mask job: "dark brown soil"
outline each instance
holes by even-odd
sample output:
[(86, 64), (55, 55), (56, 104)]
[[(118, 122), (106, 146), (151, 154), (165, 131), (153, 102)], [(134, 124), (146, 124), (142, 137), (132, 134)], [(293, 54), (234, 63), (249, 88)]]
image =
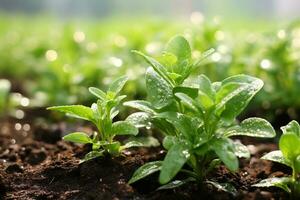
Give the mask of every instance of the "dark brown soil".
[[(211, 186), (207, 185), (200, 189), (196, 184), (190, 184), (173, 190), (155, 191), (159, 186), (157, 182), (157, 174), (132, 185), (128, 185), (127, 182), (135, 170), (140, 166), (146, 162), (154, 160), (159, 160), (163, 158), (164, 152), (161, 148), (146, 148), (132, 149), (125, 154), (117, 158), (98, 158), (85, 163), (79, 164), (79, 161), (88, 150), (87, 145), (85, 147), (64, 142), (60, 140), (62, 134), (77, 128), (70, 128), (63, 124), (48, 127), (43, 125), (34, 125), (24, 121), (20, 122), (3, 120), (0, 123), (0, 199), (5, 199), (9, 200), (16, 199), (22, 200), (33, 199), (47, 199), (51, 200), (64, 199), (90, 200), (97, 199), (133, 199), (137, 200), (142, 199), (255, 199), (288, 199), (288, 195), (276, 188), (268, 189), (257, 189), (250, 186), (262, 179), (272, 176), (283, 176), (290, 172), (281, 165), (258, 159), (265, 153), (278, 148), (273, 143), (265, 144), (256, 141), (256, 145), (248, 146), (253, 154), (251, 158), (247, 160), (243, 159), (240, 163), (240, 171), (234, 173), (227, 171), (224, 166), (219, 167), (211, 177), (217, 181), (222, 182), (229, 182), (238, 189), (238, 194), (235, 196), (222, 192)], [(254, 141), (244, 140), (249, 144)]]

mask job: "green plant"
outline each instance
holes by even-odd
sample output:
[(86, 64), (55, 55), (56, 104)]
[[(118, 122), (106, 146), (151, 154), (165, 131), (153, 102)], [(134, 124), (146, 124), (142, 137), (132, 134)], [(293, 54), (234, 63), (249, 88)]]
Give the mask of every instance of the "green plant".
[(292, 176), (279, 178), (275, 177), (265, 179), (258, 183), (253, 186), (258, 187), (269, 187), (273, 186), (278, 187), (283, 189), (287, 192), (290, 193), (292, 198), (296, 199), (300, 199), (300, 177), (299, 179), (300, 171), (300, 128), (299, 123), (293, 120), (285, 126), (281, 127), (283, 133), (280, 138), (279, 143), (279, 150), (273, 151), (263, 156), (262, 159), (268, 160), (280, 163), (292, 168)]
[[(239, 123), (237, 122), (236, 118), (244, 109), (252, 98), (262, 88), (263, 83), (260, 79), (245, 75), (238, 75), (227, 78), (220, 82), (216, 82), (212, 83), (205, 75), (201, 75), (196, 79), (188, 79), (191, 73), (198, 65), (200, 61), (192, 62), (191, 55), (191, 50), (188, 42), (182, 36), (176, 36), (170, 40), (162, 57), (160, 62), (139, 52), (136, 52), (145, 58), (147, 62), (152, 66), (147, 69), (145, 78), (148, 97), (148, 101), (130, 101), (123, 104), (143, 111), (131, 114), (126, 120), (140, 126), (148, 126), (152, 124), (160, 129), (165, 135), (162, 146), (168, 151), (163, 161), (156, 161), (148, 163), (139, 168), (134, 174), (129, 183), (133, 183), (155, 172), (160, 171), (159, 182), (164, 185), (159, 189), (167, 189), (177, 187), (191, 181), (195, 181), (201, 185), (204, 181), (210, 184), (217, 186), (225, 190), (233, 192), (233, 188), (227, 184), (220, 184), (212, 180), (206, 180), (207, 174), (222, 162), (232, 171), (238, 170), (238, 161), (237, 157), (244, 157), (248, 158), (250, 156), (247, 147), (238, 142), (233, 141), (229, 137), (239, 135), (257, 137), (274, 137), (275, 133), (273, 128), (270, 123), (263, 119), (254, 117), (246, 119)], [(187, 174), (188, 178), (184, 180), (178, 180), (170, 181), (180, 172)], [(209, 55), (211, 51), (203, 56)]]
[(92, 106), (88, 107), (81, 105), (57, 106), (47, 108), (50, 110), (54, 110), (66, 113), (70, 116), (90, 121), (96, 125), (98, 132), (94, 132), (94, 133), (91, 139), (86, 133), (81, 132), (77, 132), (71, 133), (63, 137), (64, 140), (73, 142), (77, 143), (88, 144), (92, 144), (92, 151), (86, 154), (83, 161), (89, 160), (107, 153), (114, 156), (119, 155), (122, 150), (135, 146), (141, 146), (141, 143), (132, 141), (125, 144), (126, 145), (121, 145), (120, 142), (113, 140), (116, 135), (138, 135), (138, 129), (128, 121), (121, 121), (113, 122), (114, 117), (118, 115), (119, 112), (117, 107), (120, 103), (127, 95), (119, 95), (120, 92), (127, 80), (127, 76), (123, 76), (114, 81), (110, 86), (106, 93), (99, 89), (90, 86), (89, 91), (98, 98), (97, 102), (92, 104)]

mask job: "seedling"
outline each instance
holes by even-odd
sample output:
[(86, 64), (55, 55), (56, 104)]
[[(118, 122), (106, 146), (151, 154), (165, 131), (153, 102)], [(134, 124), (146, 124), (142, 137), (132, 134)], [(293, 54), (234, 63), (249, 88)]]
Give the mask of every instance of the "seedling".
[(300, 128), (299, 123), (293, 120), (285, 126), (281, 127), (283, 133), (279, 141), (279, 150), (273, 151), (263, 156), (262, 159), (268, 160), (280, 163), (292, 168), (292, 176), (279, 178), (275, 177), (265, 179), (258, 183), (253, 186), (258, 187), (272, 187), (272, 186), (281, 188), (290, 194), (292, 199), (300, 199), (300, 177), (299, 179), (300, 171)]
[[(139, 52), (152, 67), (148, 68), (146, 74), (146, 82), (147, 92), (149, 97), (149, 101), (129, 101), (124, 104), (142, 111), (131, 115), (126, 119), (139, 126), (152, 124), (160, 129), (165, 135), (162, 146), (168, 151), (163, 161), (156, 161), (148, 163), (139, 168), (134, 174), (128, 183), (133, 183), (155, 172), (160, 171), (159, 178), (159, 182), (163, 185), (158, 189), (170, 189), (192, 181), (197, 181), (200, 185), (206, 182), (224, 190), (234, 193), (234, 188), (227, 183), (223, 184), (218, 183), (213, 180), (207, 180), (206, 177), (212, 170), (222, 162), (232, 171), (238, 170), (238, 157), (244, 157), (248, 158), (250, 155), (247, 148), (243, 145), (230, 139), (231, 136), (243, 135), (254, 137), (275, 137), (275, 132), (270, 123), (263, 119), (254, 117), (243, 120), (239, 125), (236, 118), (244, 109), (257, 92), (263, 87), (263, 83), (260, 79), (245, 75), (238, 75), (230, 77), (220, 82), (216, 82), (212, 83), (205, 75), (201, 75), (194, 81), (187, 79), (198, 64), (191, 63), (191, 50), (188, 42), (182, 36), (175, 36), (168, 44), (163, 59), (164, 64)], [(180, 180), (172, 180), (180, 172), (187, 174), (188, 179)]]
[(93, 136), (91, 138), (88, 134), (81, 132), (77, 132), (71, 133), (63, 137), (64, 140), (73, 142), (77, 143), (88, 144), (92, 144), (92, 151), (86, 154), (83, 161), (87, 161), (96, 157), (102, 156), (106, 153), (115, 156), (119, 155), (122, 150), (135, 146), (140, 146), (143, 144), (136, 142), (129, 142), (123, 145), (120, 144), (120, 142), (114, 140), (114, 137), (118, 135), (138, 135), (138, 129), (128, 121), (121, 121), (113, 122), (114, 117), (116, 117), (119, 112), (117, 107), (120, 103), (127, 95), (119, 95), (120, 92), (127, 80), (127, 77), (123, 76), (114, 81), (110, 86), (106, 93), (99, 89), (90, 86), (89, 91), (98, 98), (97, 102), (93, 103), (91, 107), (87, 107), (82, 105), (78, 105), (58, 106), (47, 108), (50, 110), (54, 110), (66, 113), (71, 116), (89, 121), (96, 125), (98, 132), (94, 132)]

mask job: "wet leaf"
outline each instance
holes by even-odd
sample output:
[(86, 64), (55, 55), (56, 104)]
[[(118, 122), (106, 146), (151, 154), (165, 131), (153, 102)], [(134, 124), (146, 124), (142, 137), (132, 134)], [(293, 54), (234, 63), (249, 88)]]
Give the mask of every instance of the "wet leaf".
[(133, 175), (131, 179), (129, 180), (128, 184), (131, 184), (152, 174), (160, 170), (162, 165), (162, 161), (153, 161), (155, 162), (151, 162), (147, 163), (136, 170)]
[(290, 193), (291, 191), (288, 185), (292, 180), (290, 177), (283, 177), (279, 178), (276, 177), (272, 178), (265, 179), (256, 184), (252, 185), (254, 187), (277, 187), (281, 188), (287, 192)]
[(133, 125), (129, 122), (125, 121), (119, 121), (112, 124), (112, 130), (113, 134), (118, 135), (137, 135), (138, 133), (138, 129)]
[(254, 118), (248, 118), (241, 122), (239, 126), (235, 126), (228, 129), (227, 130), (224, 135), (227, 137), (239, 135), (247, 136), (256, 137), (270, 138), (275, 137), (276, 133), (271, 124), (267, 121), (265, 119), (253, 117)]
[(159, 181), (161, 184), (165, 184), (169, 182), (180, 170), (190, 156), (189, 150), (187, 145), (177, 142), (179, 143), (176, 143), (168, 150), (167, 155), (166, 155), (162, 165), (161, 172), (159, 177)]
[(146, 76), (146, 84), (147, 92), (149, 100), (155, 108), (160, 109), (172, 103), (173, 99), (173, 95), (172, 88), (165, 80), (150, 67), (150, 68), (147, 69)]

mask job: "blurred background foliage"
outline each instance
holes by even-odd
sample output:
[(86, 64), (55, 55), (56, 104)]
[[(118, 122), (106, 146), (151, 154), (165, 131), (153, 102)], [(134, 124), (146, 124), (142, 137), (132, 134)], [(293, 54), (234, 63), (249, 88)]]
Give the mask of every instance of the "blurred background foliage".
[(190, 41), (193, 51), (193, 58), (198, 59), (207, 49), (214, 48), (215, 52), (206, 60), (200, 64), (194, 76), (201, 73), (205, 74), (214, 81), (221, 80), (228, 76), (243, 73), (260, 77), (265, 83), (264, 88), (251, 105), (248, 114), (254, 113), (258, 115), (262, 115), (272, 120), (278, 115), (285, 115), (289, 118), (298, 118), (300, 105), (300, 24), (297, 20), (299, 16), (300, 2), (296, 0), (245, 1), (231, 0), (210, 1), (186, 0), (145, 1), (133, 0), (120, 1), (116, 0), (88, 0), (84, 1), (74, 0), (43, 0), (39, 1), (31, 0), (0, 0), (0, 115), (12, 115), (18, 118), (24, 117), (23, 107), (35, 108), (54, 105), (82, 103), (89, 105), (93, 97), (88, 92), (87, 87), (94, 86), (104, 89), (115, 77), (126, 74), (131, 78), (124, 91), (128, 96), (127, 100), (136, 98), (140, 99), (146, 98), (143, 75), (148, 64), (130, 51), (136, 49), (156, 57), (160, 55), (166, 42), (173, 36), (177, 34), (183, 35)]

